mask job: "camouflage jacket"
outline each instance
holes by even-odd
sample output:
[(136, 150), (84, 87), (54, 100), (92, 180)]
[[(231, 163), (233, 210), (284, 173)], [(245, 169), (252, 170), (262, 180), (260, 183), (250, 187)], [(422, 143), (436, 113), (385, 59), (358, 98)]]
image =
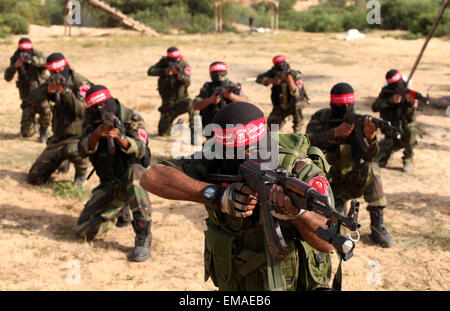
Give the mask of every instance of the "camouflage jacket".
[(89, 80), (74, 71), (70, 69), (69, 77), (67, 80), (67, 87), (64, 92), (60, 94), (60, 103), (57, 103), (56, 96), (55, 94), (48, 94), (47, 88), (48, 86), (48, 80), (38, 88), (34, 90), (26, 100), (33, 105), (37, 105), (45, 100), (51, 101), (55, 103), (51, 108), (53, 116), (52, 121), (52, 126), (53, 136), (49, 141), (53, 143), (59, 142), (68, 138), (79, 138), (82, 132), (82, 122), (86, 106), (84, 98), (87, 91), (92, 84)]
[(20, 52), (18, 49), (11, 58), (9, 67), (5, 70), (4, 77), (6, 81), (11, 81), (14, 77), (15, 73), (18, 72), (18, 79), (16, 84), (19, 89), (21, 99), (24, 100), (28, 97), (30, 93), (40, 85), (45, 82), (48, 77), (46, 74), (46, 60), (44, 56), (39, 50), (33, 49), (33, 54), (31, 60), (31, 64), (23, 64), (20, 69), (15, 68), (15, 64), (17, 60), (20, 56)]
[(129, 147), (125, 150), (115, 142), (116, 151), (114, 155), (109, 154), (106, 139), (101, 139), (97, 144), (93, 150), (89, 150), (89, 139), (91, 135), (102, 122), (91, 109), (87, 109), (83, 122), (83, 131), (78, 146), (81, 157), (89, 157), (102, 183), (108, 182), (115, 178), (122, 179), (129, 165), (134, 163), (138, 163), (146, 156), (146, 152), (148, 141), (148, 136), (144, 121), (139, 114), (119, 103), (120, 107), (120, 114), (119, 118), (125, 129)]
[(407, 102), (405, 98), (403, 98), (401, 103), (397, 104), (393, 103), (393, 95), (386, 92), (382, 90), (378, 97), (372, 105), (372, 110), (375, 112), (380, 112), (380, 117), (385, 120), (390, 121), (392, 125), (397, 126), (399, 125), (399, 121), (404, 120), (408, 123), (415, 123), (417, 106), (413, 104)]
[[(289, 89), (288, 82), (283, 80), (280, 85), (272, 85), (271, 92), (271, 98), (273, 106), (281, 106), (282, 110), (287, 110), (292, 109), (296, 107), (298, 102), (308, 99), (305, 89), (302, 82), (302, 76), (301, 72), (296, 70), (290, 69), (289, 74), (293, 76), (295, 83), (297, 87), (295, 92), (291, 93)], [(257, 76), (256, 82), (260, 84), (264, 85), (268, 79), (273, 79), (275, 76), (276, 70), (273, 66), (270, 70)]]
[(174, 62), (179, 72), (179, 75), (165, 76), (165, 70), (169, 67), (170, 63), (167, 57), (162, 57), (159, 62), (149, 68), (148, 73), (149, 76), (159, 76), (158, 83), (158, 90), (161, 97), (164, 103), (174, 103), (180, 100), (184, 99), (188, 97), (188, 88), (191, 82), (190, 78), (191, 72), (191, 68), (187, 62), (183, 60), (178, 61)]
[[(353, 150), (354, 146), (350, 144), (349, 138), (334, 138), (334, 130), (340, 123), (327, 122), (333, 119), (331, 108), (325, 108), (318, 111), (312, 116), (310, 121), (307, 126), (306, 132), (313, 146), (316, 146), (321, 149), (324, 153), (328, 162), (332, 165), (328, 178), (332, 181), (338, 181), (353, 170), (353, 164), (355, 152)], [(360, 163), (368, 162), (372, 162), (378, 153), (379, 149), (376, 137), (372, 142), (369, 143), (369, 148), (366, 153), (362, 153), (361, 156)]]
[[(200, 99), (201, 100), (209, 97), (213, 95), (217, 88), (222, 87), (226, 85), (233, 89), (233, 93), (237, 95), (246, 97), (241, 88), (240, 85), (234, 83), (228, 80), (222, 82), (207, 82), (201, 87), (199, 95), (194, 100)], [(202, 118), (202, 124), (204, 128), (208, 124), (212, 123), (214, 117), (219, 110), (225, 105), (231, 103), (230, 99), (223, 98), (219, 104), (212, 104), (199, 112)]]

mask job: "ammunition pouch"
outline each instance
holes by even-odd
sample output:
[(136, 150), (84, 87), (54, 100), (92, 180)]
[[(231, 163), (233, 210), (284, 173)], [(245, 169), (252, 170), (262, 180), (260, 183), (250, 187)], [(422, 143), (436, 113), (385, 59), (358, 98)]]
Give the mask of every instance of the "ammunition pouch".
[(301, 264), (299, 270), (298, 282), (299, 290), (310, 291), (320, 289), (330, 289), (329, 282), (331, 278), (332, 269), (331, 262), (331, 258), (330, 254), (321, 253), (304, 241), (300, 241), (298, 246), (300, 259)]
[(204, 264), (205, 270), (205, 281), (210, 277), (215, 285), (220, 289), (224, 288), (228, 288), (232, 271), (232, 253), (233, 243), (237, 237), (222, 230), (211, 222), (207, 220), (207, 229), (204, 233), (205, 237)]

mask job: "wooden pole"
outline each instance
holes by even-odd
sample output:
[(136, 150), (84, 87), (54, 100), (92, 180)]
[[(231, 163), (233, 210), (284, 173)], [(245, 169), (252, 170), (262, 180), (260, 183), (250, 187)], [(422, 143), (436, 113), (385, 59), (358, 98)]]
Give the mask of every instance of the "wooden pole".
[(67, 34), (67, 4), (68, 0), (65, 0), (64, 5), (64, 36), (68, 35)]
[(218, 1), (216, 1), (215, 4), (214, 8), (215, 24), (215, 31), (218, 32)]
[(72, 25), (73, 21), (72, 16), (72, 1), (70, 0), (68, 2), (69, 7), (69, 11), (68, 16), (70, 16), (69, 23), (69, 38), (71, 35)]
[(415, 72), (421, 59), (428, 44), (437, 26), (437, 25), (441, 18), (447, 6), (448, 6), (449, 0), (446, 0), (443, 4), (440, 10), (436, 19), (435, 20), (422, 48), (416, 61), (413, 67), (406, 83), (407, 86), (408, 84)]
[(223, 30), (223, 1), (220, 2), (219, 10), (219, 14), (220, 18), (219, 23), (219, 31), (222, 32)]
[(276, 26), (275, 26), (277, 33), (279, 29), (279, 1), (276, 1)]
[(270, 3), (271, 9), (271, 31), (274, 32), (274, 3), (272, 2)]

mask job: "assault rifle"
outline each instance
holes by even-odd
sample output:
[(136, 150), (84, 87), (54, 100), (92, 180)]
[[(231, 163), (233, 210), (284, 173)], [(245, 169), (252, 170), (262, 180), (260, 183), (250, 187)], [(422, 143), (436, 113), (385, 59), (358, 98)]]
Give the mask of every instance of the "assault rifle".
[[(407, 117), (408, 111), (412, 106), (413, 108), (414, 103), (409, 103), (406, 99), (406, 95), (411, 93), (410, 89), (406, 88), (402, 91), (398, 90), (392, 91), (387, 90), (386, 93), (392, 96), (399, 93), (402, 97), (401, 103), (397, 105), (395, 113), (395, 124), (399, 129), (403, 130), (406, 123), (408, 123)], [(426, 106), (429, 106), (430, 100), (428, 93), (425, 98), (421, 93), (415, 92), (414, 96), (417, 101), (418, 99), (418, 104), (417, 109), (419, 110)]]
[[(171, 60), (167, 60), (166, 63), (166, 67), (164, 68), (169, 68), (173, 71), (178, 71), (176, 72), (181, 73), (181, 70), (180, 65), (178, 61)], [(176, 75), (174, 74), (170, 76), (170, 86), (172, 89), (175, 88), (176, 80)]]
[[(67, 82), (63, 75), (59, 72), (55, 72), (53, 73), (52, 73), (48, 80), (48, 83), (59, 84), (63, 87), (64, 91), (68, 87)], [(55, 92), (56, 100), (55, 104), (59, 105), (61, 101), (59, 92)]]
[(240, 93), (241, 89), (241, 85), (240, 83), (234, 84), (233, 82), (227, 81), (223, 81), (225, 82), (221, 82), (221, 85), (215, 87), (213, 93), (213, 94), (217, 94), (221, 99), (219, 106), (220, 109), (224, 107), (226, 104), (224, 94), (224, 90), (226, 90), (231, 93), (238, 94)]
[(294, 177), (295, 176), (284, 170), (266, 170), (262, 169), (260, 163), (248, 160), (239, 166), (239, 176), (221, 175), (208, 175), (208, 180), (218, 183), (242, 182), (258, 193), (258, 203), (265, 237), (271, 255), (274, 260), (280, 261), (287, 255), (288, 247), (284, 239), (278, 219), (273, 216), (274, 207), (269, 201), (269, 195), (272, 185), (275, 184), (283, 186), (285, 192), (291, 199), (293, 203), (297, 208), (315, 212), (327, 218), (328, 229), (320, 226), (315, 232), (318, 237), (334, 246), (341, 258), (346, 261), (352, 257), (355, 245), (354, 241), (340, 234), (340, 229), (342, 225), (352, 231), (356, 231), (361, 226), (358, 222), (359, 202), (355, 200), (352, 201), (351, 207), (347, 216), (338, 213), (333, 207), (329, 197), (320, 193), (312, 186)]
[(366, 117), (371, 117), (372, 121), (381, 131), (386, 137), (395, 138), (400, 139), (402, 134), (402, 129), (394, 126), (388, 121), (367, 115), (362, 115), (349, 111), (344, 114), (343, 119), (332, 119), (325, 122), (328, 123), (340, 123), (344, 122), (355, 125), (355, 128), (351, 135), (355, 135), (356, 141), (359, 145), (363, 153), (368, 152), (369, 144), (366, 139), (364, 133), (364, 122)]
[(285, 76), (289, 74), (290, 70), (289, 66), (286, 62), (282, 62), (277, 64), (274, 66), (274, 74), (273, 72), (274, 77), (278, 77), (281, 80), (283, 80)]
[[(118, 117), (112, 113), (107, 111), (104, 111), (104, 109), (99, 109), (100, 111), (102, 122), (105, 125), (111, 128), (115, 128), (119, 129), (119, 136), (122, 140), (126, 138), (126, 130), (122, 123)], [(108, 150), (110, 154), (114, 154), (115, 152), (115, 146), (114, 139), (112, 138), (108, 138), (107, 141), (108, 146)]]
[(19, 53), (19, 57), (22, 61), (22, 64), (20, 68), (20, 75), (24, 78), (26, 77), (26, 73), (24, 65), (27, 64), (29, 65), (32, 64), (32, 55), (29, 53), (25, 52), (21, 52)]

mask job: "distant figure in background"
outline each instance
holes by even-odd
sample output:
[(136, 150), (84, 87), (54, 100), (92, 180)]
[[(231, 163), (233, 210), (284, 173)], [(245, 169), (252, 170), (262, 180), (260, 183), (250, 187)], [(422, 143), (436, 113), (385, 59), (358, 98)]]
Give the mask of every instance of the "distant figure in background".
[(45, 149), (32, 166), (28, 174), (28, 183), (38, 185), (47, 182), (53, 172), (64, 163), (72, 162), (75, 166), (75, 172), (74, 184), (79, 185), (83, 185), (86, 179), (86, 175), (88, 163), (86, 159), (81, 158), (78, 152), (78, 142), (82, 132), (82, 125), (85, 109), (84, 97), (92, 84), (84, 77), (75, 72), (69, 65), (63, 54), (59, 53), (53, 53), (47, 58), (46, 65), (52, 76), (39, 87), (32, 92), (26, 101), (34, 107), (45, 100), (51, 101), (55, 103), (52, 109), (53, 116), (52, 121), (52, 126), (53, 136), (49, 138)]
[(190, 78), (191, 72), (191, 67), (184, 59), (177, 47), (170, 47), (167, 51), (167, 55), (161, 58), (159, 62), (148, 69), (148, 76), (158, 76), (158, 90), (162, 100), (162, 105), (158, 109), (161, 114), (160, 120), (158, 126), (158, 136), (169, 136), (173, 121), (180, 115), (184, 113), (189, 113), (189, 120), (191, 131), (193, 128), (193, 114), (191, 113), (192, 105), (192, 101), (188, 96), (188, 88), (191, 82)]
[(249, 17), (249, 34), (252, 34), (253, 30), (253, 26), (255, 18), (256, 17), (253, 16)]
[(286, 57), (282, 55), (278, 55), (273, 58), (273, 67), (268, 71), (257, 76), (256, 82), (265, 86), (272, 85), (271, 94), (271, 100), (274, 108), (268, 118), (268, 125), (277, 124), (282, 128), (285, 123), (285, 118), (291, 115), (293, 116), (293, 132), (298, 133), (300, 132), (303, 119), (302, 111), (309, 99), (307, 95), (301, 79), (302, 78), (301, 71), (293, 70), (286, 61)]
[(226, 63), (218, 61), (211, 63), (209, 70), (210, 75), (212, 82), (206, 82), (202, 87), (199, 94), (194, 100), (193, 109), (200, 112), (203, 128), (212, 122), (218, 111), (225, 106), (233, 102), (247, 102), (248, 99), (242, 90), (240, 84), (231, 82), (228, 77), (228, 67)]
[(6, 81), (11, 81), (14, 77), (15, 73), (18, 72), (18, 78), (16, 85), (19, 90), (20, 97), (22, 101), (21, 107), (22, 111), (21, 124), (21, 135), (24, 137), (30, 137), (34, 135), (35, 131), (35, 116), (39, 113), (40, 135), (40, 141), (45, 143), (47, 140), (47, 130), (51, 122), (51, 110), (48, 101), (44, 100), (33, 105), (25, 99), (37, 88), (47, 80), (46, 71), (45, 59), (42, 53), (34, 48), (30, 39), (26, 38), (19, 39), (18, 48), (11, 58), (9, 67), (5, 71), (4, 77)]
[(380, 143), (380, 151), (377, 157), (377, 161), (380, 167), (385, 167), (392, 153), (393, 152), (404, 148), (403, 155), (403, 172), (409, 172), (413, 171), (413, 164), (414, 146), (417, 142), (416, 137), (417, 130), (416, 125), (416, 111), (419, 103), (428, 101), (421, 94), (408, 88), (401, 74), (398, 70), (393, 69), (387, 72), (386, 77), (387, 85), (383, 87), (377, 99), (372, 105), (373, 112), (380, 112), (380, 117), (385, 120), (391, 122), (391, 124), (401, 129), (403, 133), (400, 139), (392, 138), (384, 138)]

